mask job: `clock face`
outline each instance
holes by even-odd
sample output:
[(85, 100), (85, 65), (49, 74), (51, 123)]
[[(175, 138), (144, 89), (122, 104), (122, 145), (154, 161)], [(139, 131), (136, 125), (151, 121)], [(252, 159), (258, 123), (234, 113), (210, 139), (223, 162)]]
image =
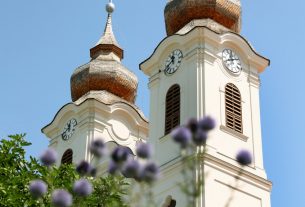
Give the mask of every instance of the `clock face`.
[(239, 58), (232, 50), (228, 49), (224, 49), (222, 53), (222, 56), (223, 62), (228, 70), (231, 72), (235, 74), (239, 74), (240, 73), (242, 69), (241, 64), (241, 62)]
[(174, 73), (179, 67), (181, 63), (183, 56), (182, 51), (178, 49), (176, 49), (169, 55), (165, 63), (165, 68), (164, 70), (165, 74), (170, 75)]
[(71, 138), (74, 133), (76, 129), (77, 123), (76, 119), (72, 118), (74, 119), (69, 120), (66, 124), (63, 130), (62, 137), (62, 139), (66, 141), (67, 140)]

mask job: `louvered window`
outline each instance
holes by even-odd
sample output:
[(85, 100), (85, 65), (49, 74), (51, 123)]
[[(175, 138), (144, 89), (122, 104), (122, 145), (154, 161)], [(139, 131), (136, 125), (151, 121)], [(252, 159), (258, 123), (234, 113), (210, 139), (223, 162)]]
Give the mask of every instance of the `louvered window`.
[(72, 149), (67, 149), (69, 150), (66, 150), (62, 157), (61, 162), (61, 164), (72, 164), (73, 158), (73, 153)]
[(165, 121), (165, 135), (166, 135), (171, 132), (171, 130), (180, 124), (180, 86), (176, 84), (172, 86), (171, 87), (168, 91), (166, 97), (166, 102)]
[(241, 133), (243, 132), (242, 125), (242, 112), (241, 99), (241, 95), (238, 89), (234, 84), (230, 83), (226, 85), (225, 90), (225, 97), (226, 117), (226, 125), (227, 127), (232, 129), (237, 132)]

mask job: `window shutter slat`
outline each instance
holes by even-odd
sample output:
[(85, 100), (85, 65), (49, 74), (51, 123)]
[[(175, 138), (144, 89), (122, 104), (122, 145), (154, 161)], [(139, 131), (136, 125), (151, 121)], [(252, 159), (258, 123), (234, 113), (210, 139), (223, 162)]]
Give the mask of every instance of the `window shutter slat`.
[(168, 91), (166, 97), (166, 101), (165, 120), (165, 135), (171, 132), (172, 129), (180, 125), (180, 86), (176, 84), (175, 83)]
[(61, 162), (61, 164), (72, 164), (73, 158), (73, 153), (72, 149), (67, 149), (69, 150), (66, 150), (62, 157)]
[(242, 115), (241, 96), (240, 92), (238, 89), (234, 84), (230, 83), (226, 85), (225, 90), (225, 99), (226, 119), (226, 126), (240, 133), (242, 133)]

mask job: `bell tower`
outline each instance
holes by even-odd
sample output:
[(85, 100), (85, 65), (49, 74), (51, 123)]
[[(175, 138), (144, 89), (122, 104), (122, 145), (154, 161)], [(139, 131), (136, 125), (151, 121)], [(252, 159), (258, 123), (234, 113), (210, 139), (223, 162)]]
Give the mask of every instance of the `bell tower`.
[(72, 102), (66, 104), (58, 111), (51, 123), (44, 127), (42, 131), (50, 140), (49, 146), (55, 149), (62, 158), (61, 162), (70, 162), (77, 163), (83, 160), (90, 162), (92, 157), (88, 148), (94, 139), (103, 138), (107, 145), (119, 144), (128, 147), (135, 153), (135, 147), (137, 142), (146, 139), (148, 134), (148, 122), (141, 110), (135, 104), (135, 100), (137, 92), (138, 82), (136, 75), (127, 69), (121, 62), (124, 52), (118, 43), (113, 32), (112, 25), (112, 17), (115, 7), (111, 0), (106, 6), (106, 10), (108, 14), (104, 33), (97, 43), (90, 51), (91, 60), (87, 63), (75, 69), (70, 80)]
[[(156, 158), (160, 165), (163, 176), (156, 186), (155, 191), (160, 202), (169, 196), (176, 200), (176, 206), (181, 207), (187, 206), (187, 202), (181, 192), (177, 183), (184, 181), (181, 175), (181, 160), (178, 147), (173, 143), (169, 134), (171, 130), (177, 126), (185, 123), (191, 117), (199, 118), (208, 115), (216, 119), (217, 127), (210, 135), (207, 144), (207, 156), (202, 166), (206, 175), (204, 192), (198, 200), (197, 207), (225, 207), (233, 192), (233, 198), (229, 207), (270, 207), (270, 195), (272, 184), (267, 178), (263, 163), (259, 97), (260, 83), (260, 76), (269, 65), (271, 61), (256, 52), (246, 39), (239, 34), (241, 27), (241, 5), (240, 0), (168, 0), (164, 12), (167, 35), (156, 48), (150, 57), (140, 64), (140, 69), (149, 77), (150, 105), (149, 141), (154, 145)], [(235, 178), (241, 169), (235, 158), (240, 149), (245, 149), (251, 152), (253, 159), (253, 163), (245, 168), (237, 186), (235, 186)]]

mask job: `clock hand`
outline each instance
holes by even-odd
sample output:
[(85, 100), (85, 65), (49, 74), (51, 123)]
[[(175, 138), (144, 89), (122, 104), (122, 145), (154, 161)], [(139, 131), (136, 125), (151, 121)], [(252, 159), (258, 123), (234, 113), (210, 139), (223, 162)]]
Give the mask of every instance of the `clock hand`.
[(235, 59), (234, 58), (226, 60), (226, 62), (229, 61), (239, 60), (240, 59)]
[(229, 55), (232, 60), (233, 57), (233, 53), (231, 49)]
[(173, 54), (171, 57), (171, 63), (174, 63), (175, 59), (175, 56)]

